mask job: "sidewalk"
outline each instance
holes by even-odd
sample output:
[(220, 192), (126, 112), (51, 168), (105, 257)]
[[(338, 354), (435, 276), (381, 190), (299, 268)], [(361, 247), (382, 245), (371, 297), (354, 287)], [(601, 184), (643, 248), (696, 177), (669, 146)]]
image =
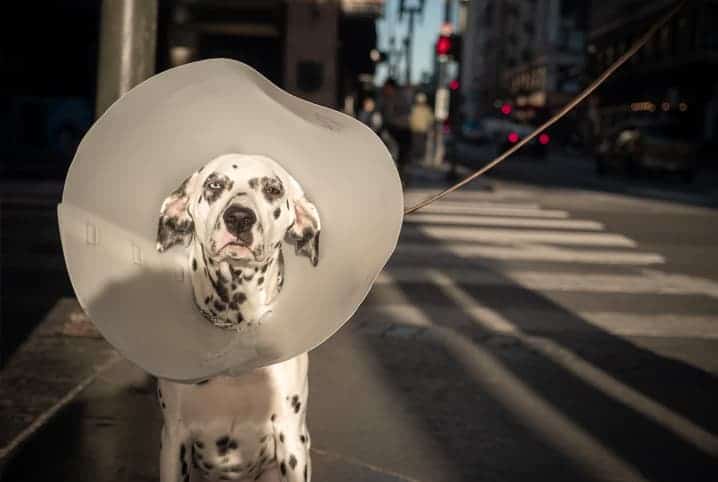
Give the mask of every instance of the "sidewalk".
[[(30, 402), (27, 406), (4, 406), (3, 421), (9, 412), (22, 422), (34, 417), (35, 423), (6, 451), (9, 459), (2, 479), (8, 482), (54, 480), (105, 482), (157, 480), (161, 415), (155, 400), (155, 380), (133, 364), (117, 356), (102, 339), (91, 337), (69, 337), (61, 332), (70, 316), (79, 309), (74, 300), (64, 298), (39, 327), (27, 344), (11, 362), (0, 378), (4, 390), (0, 395), (4, 401), (9, 397)], [(310, 389), (309, 422), (313, 443), (314, 481), (391, 482), (453, 480), (447, 473), (452, 461), (442, 459), (439, 451), (431, 450), (424, 434), (417, 430), (416, 423), (392, 398), (387, 382), (377, 375), (376, 360), (369, 359), (364, 337), (370, 335), (373, 343), (392, 340), (381, 335), (392, 326), (383, 323), (367, 329), (367, 318), (360, 313), (352, 323), (310, 355)], [(36, 363), (41, 356), (48, 364), (38, 370)], [(39, 388), (39, 384), (55, 379), (59, 383)], [(37, 350), (52, 354), (52, 359), (38, 355)], [(3, 434), (15, 427), (2, 426)], [(42, 463), (38, 464), (37, 453), (42, 453)], [(22, 368), (33, 360), (32, 368)], [(11, 397), (6, 390), (16, 391)]]

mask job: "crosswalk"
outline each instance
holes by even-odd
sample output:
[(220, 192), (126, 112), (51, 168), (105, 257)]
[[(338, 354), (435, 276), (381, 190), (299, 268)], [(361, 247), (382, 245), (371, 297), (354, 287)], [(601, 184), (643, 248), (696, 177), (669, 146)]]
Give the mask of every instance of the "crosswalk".
[[(718, 341), (718, 282), (661, 270), (667, 261), (660, 253), (645, 250), (635, 241), (620, 233), (610, 233), (603, 224), (589, 219), (574, 219), (568, 210), (546, 209), (529, 199), (530, 193), (463, 192), (406, 219), (395, 255), (378, 279), (352, 328), (369, 336), (438, 342), (491, 399), (498, 400), (518, 421), (596, 480), (647, 480), (633, 464), (545, 399), (535, 382), (508, 367), (517, 360), (505, 354), (506, 359), (480, 340), (494, 337), (545, 361), (536, 363), (558, 367), (566, 378), (596, 390), (597, 398), (625, 407), (710, 457), (718, 457), (718, 437), (693, 419), (632, 384), (602, 359), (609, 355), (583, 357), (583, 349), (596, 341), (566, 342), (567, 336), (576, 340), (596, 340), (599, 343), (623, 346), (619, 356), (631, 363), (642, 354), (629, 341), (647, 337)], [(429, 193), (409, 193), (408, 205)]]
[[(405, 219), (400, 242), (392, 260), (378, 279), (364, 311), (371, 318), (384, 320), (387, 333), (411, 334), (411, 330), (397, 330), (394, 325), (427, 326), (433, 323), (431, 314), (440, 314), (441, 319), (457, 318), (476, 311), (476, 305), (486, 296), (491, 304), (513, 314), (512, 318), (532, 320), (530, 324), (549, 331), (570, 329), (561, 317), (579, 316), (587, 329), (600, 329), (617, 336), (648, 336), (718, 338), (714, 314), (718, 308), (718, 282), (660, 271), (666, 260), (660, 253), (642, 249), (637, 242), (622, 234), (609, 232), (603, 223), (590, 219), (575, 219), (568, 210), (544, 208), (532, 198), (532, 192), (515, 189), (498, 192), (470, 191), (458, 192)], [(471, 303), (462, 303), (453, 296), (457, 288), (469, 287), (476, 294)], [(410, 191), (407, 195), (407, 206), (431, 193), (427, 191)], [(410, 296), (419, 288), (442, 294), (440, 303), (432, 296)], [(363, 328), (382, 334), (376, 324), (364, 323)]]

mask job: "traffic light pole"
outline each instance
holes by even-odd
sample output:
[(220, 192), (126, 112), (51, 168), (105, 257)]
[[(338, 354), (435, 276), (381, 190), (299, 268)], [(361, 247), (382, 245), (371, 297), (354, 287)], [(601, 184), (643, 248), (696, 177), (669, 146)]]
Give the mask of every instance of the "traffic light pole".
[[(444, 119), (441, 119), (440, 116), (435, 115), (434, 148), (433, 165), (439, 166), (443, 163), (445, 151), (444, 145), (443, 124)], [(437, 82), (436, 97), (438, 98), (447, 92), (448, 59), (444, 56), (439, 55), (439, 69)], [(451, 0), (444, 0), (444, 26), (451, 24)]]
[(406, 58), (406, 85), (409, 86), (411, 85), (411, 76), (412, 54), (412, 48), (414, 33), (415, 18), (415, 14), (419, 13), (419, 9), (410, 9), (406, 11), (409, 15), (408, 32), (407, 36), (405, 40)]
[(158, 0), (103, 0), (102, 9), (99, 64), (98, 69), (96, 107), (97, 118), (117, 99), (143, 80), (151, 76), (155, 69), (155, 59)]

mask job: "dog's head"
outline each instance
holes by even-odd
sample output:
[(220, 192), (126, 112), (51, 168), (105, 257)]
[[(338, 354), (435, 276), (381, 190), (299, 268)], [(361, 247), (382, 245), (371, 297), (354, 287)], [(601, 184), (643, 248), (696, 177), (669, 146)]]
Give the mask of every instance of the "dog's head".
[(254, 155), (227, 154), (214, 159), (188, 178), (163, 201), (161, 208), (157, 238), (157, 250), (162, 252), (177, 244), (199, 243), (203, 248), (204, 254), (216, 262), (227, 261), (231, 264), (248, 265), (262, 264), (280, 245), (282, 240), (294, 245), (297, 253), (306, 256), (316, 267), (319, 254), (320, 219), (316, 208), (305, 196), (298, 182), (273, 160), (267, 157)]

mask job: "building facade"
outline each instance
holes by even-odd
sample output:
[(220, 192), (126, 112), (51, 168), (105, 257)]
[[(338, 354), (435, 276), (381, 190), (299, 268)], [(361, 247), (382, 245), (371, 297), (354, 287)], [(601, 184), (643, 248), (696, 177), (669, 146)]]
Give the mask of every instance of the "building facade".
[[(718, 1), (695, 0), (689, 3), (667, 24), (658, 31), (645, 47), (624, 66), (602, 87), (597, 96), (600, 123), (602, 128), (629, 119), (641, 118), (646, 121), (671, 123), (714, 150), (718, 142), (718, 28)], [(596, 76), (628, 49), (632, 43), (675, 3), (669, 0), (639, 1), (604, 0), (595, 3), (592, 13), (589, 40), (589, 74)]]
[(370, 62), (369, 52), (376, 47), (375, 18), (382, 13), (383, 0), (166, 0), (160, 22), (159, 63), (161, 69), (200, 59), (212, 57), (226, 57), (242, 61), (254, 67), (273, 82), (291, 93), (316, 103), (337, 108), (345, 92), (354, 90), (353, 83), (358, 75), (357, 69), (372, 70), (366, 73), (373, 74), (374, 64)]
[(508, 103), (513, 106), (515, 116), (528, 122), (538, 122), (562, 105), (580, 89), (584, 74), (586, 37), (589, 14), (589, 2), (585, 0), (475, 0), (470, 3), (464, 47), (462, 83), (465, 101), (464, 110), (466, 116), (473, 117), (493, 113), (500, 104)]

